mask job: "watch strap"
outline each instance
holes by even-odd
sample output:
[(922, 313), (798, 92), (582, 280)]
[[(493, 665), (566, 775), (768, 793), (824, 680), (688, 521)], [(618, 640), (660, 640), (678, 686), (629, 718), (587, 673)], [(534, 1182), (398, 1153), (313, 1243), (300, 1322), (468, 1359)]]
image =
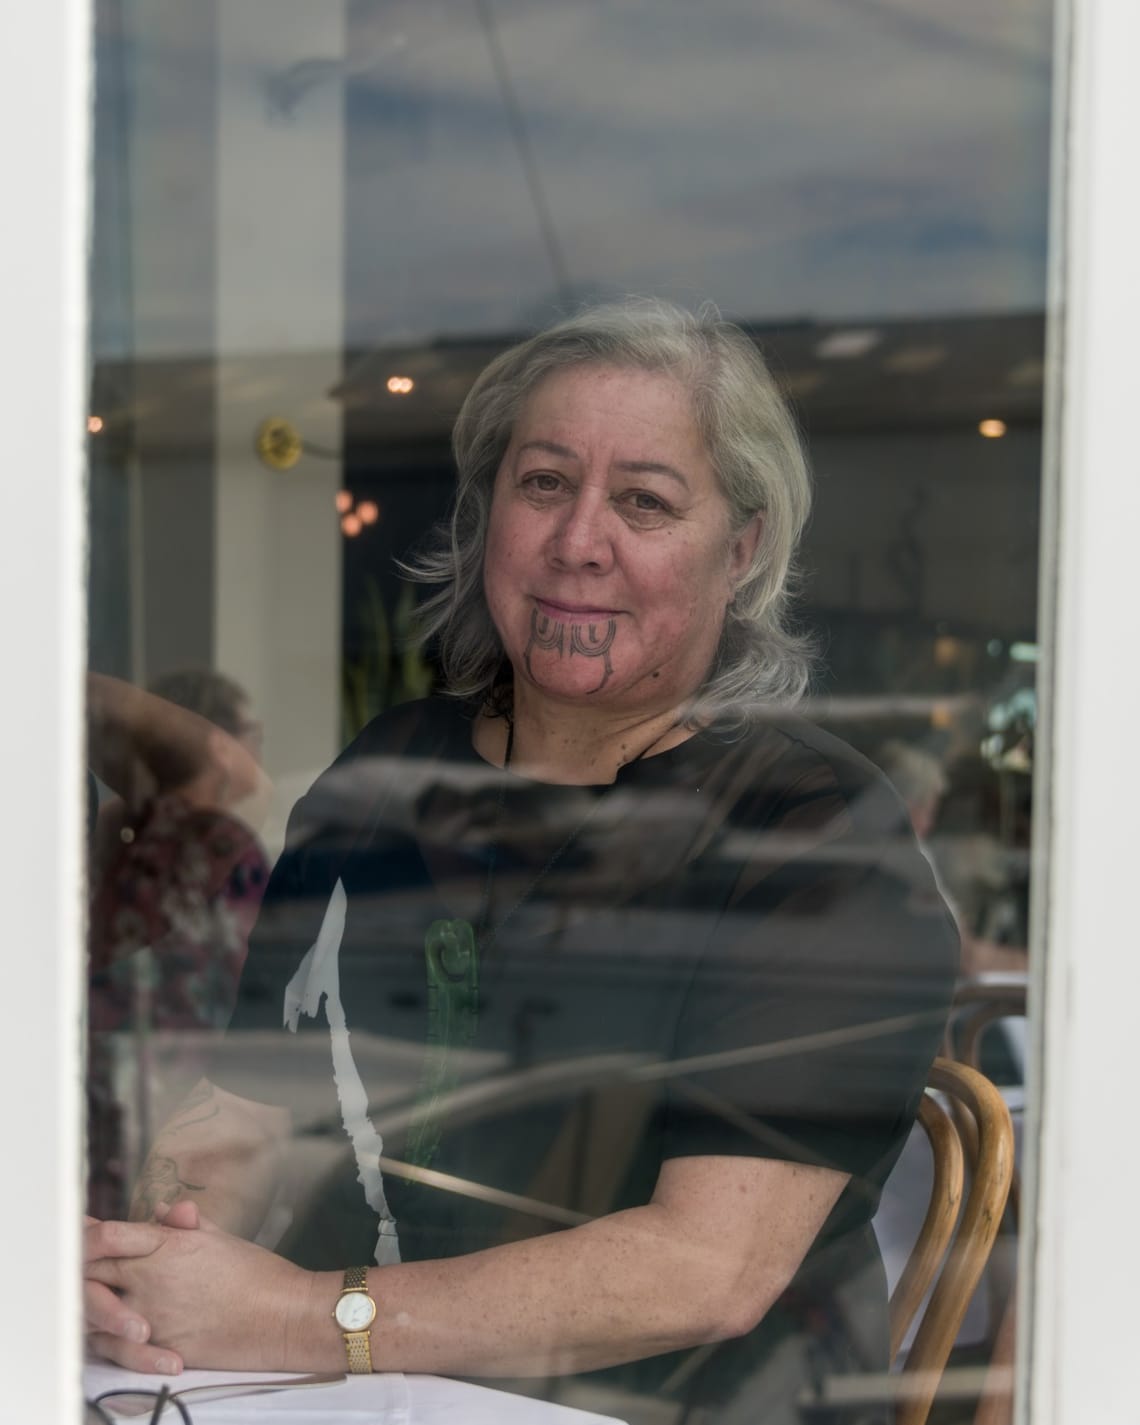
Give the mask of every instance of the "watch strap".
[(369, 1330), (358, 1332), (344, 1332), (343, 1337), (346, 1350), (348, 1369), (349, 1373), (371, 1374), (373, 1369), (371, 1355)]

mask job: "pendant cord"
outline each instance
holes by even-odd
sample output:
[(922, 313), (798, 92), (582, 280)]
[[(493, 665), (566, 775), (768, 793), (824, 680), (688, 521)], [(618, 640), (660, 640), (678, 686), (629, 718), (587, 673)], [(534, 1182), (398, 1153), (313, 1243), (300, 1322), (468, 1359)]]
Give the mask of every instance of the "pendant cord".
[[(477, 934), (479, 947), (484, 950), (494, 937), (489, 937), (491, 902), (495, 865), (505, 803), (506, 779), (505, 774), (500, 780), (492, 838), (489, 848), (487, 871)], [(509, 770), (513, 752), (515, 727), (513, 714), (506, 712), (507, 736), (502, 770), (504, 774)]]

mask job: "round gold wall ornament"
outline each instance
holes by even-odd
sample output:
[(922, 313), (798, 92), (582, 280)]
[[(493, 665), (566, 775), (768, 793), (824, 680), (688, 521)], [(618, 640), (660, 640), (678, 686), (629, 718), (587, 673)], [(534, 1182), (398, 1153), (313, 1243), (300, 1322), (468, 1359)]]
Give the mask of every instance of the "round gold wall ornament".
[(271, 417), (263, 421), (257, 429), (255, 447), (259, 458), (270, 470), (285, 471), (295, 466), (303, 453), (304, 446), (300, 431), (285, 418)]

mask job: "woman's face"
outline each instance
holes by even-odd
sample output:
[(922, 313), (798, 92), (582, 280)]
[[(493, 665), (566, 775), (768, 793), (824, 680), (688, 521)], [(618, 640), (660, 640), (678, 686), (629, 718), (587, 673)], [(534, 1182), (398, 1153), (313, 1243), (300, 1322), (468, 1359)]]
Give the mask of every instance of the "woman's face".
[(698, 689), (715, 655), (727, 605), (757, 546), (759, 520), (733, 537), (727, 505), (700, 436), (686, 389), (670, 375), (593, 364), (567, 368), (550, 375), (534, 390), (521, 413), (496, 478), (485, 553), (484, 587), (490, 611), (517, 677), (552, 700), (649, 713), (674, 705)]

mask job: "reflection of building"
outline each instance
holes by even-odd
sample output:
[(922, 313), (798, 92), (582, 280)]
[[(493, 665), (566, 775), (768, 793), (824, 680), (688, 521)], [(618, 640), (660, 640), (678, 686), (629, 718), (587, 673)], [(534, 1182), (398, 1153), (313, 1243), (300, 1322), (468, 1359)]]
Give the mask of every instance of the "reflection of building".
[[(185, 7), (151, 13), (97, 0), (93, 294), (95, 468), (91, 606), (94, 661), (138, 681), (173, 666), (211, 663), (237, 675), (267, 714), (266, 764), (274, 778), (324, 764), (342, 738), (340, 673), (379, 643), (376, 607), (395, 622), (391, 564), (449, 501), (448, 427), (475, 372), (519, 330), (590, 294), (648, 291), (718, 301), (727, 314), (763, 322), (774, 313), (846, 313), (842, 329), (789, 320), (755, 329), (808, 428), (821, 491), (806, 550), (806, 610), (822, 630), (836, 690), (958, 691), (988, 678), (974, 662), (989, 641), (1033, 636), (1042, 318), (1010, 311), (1042, 304), (1050, 36), (1044, 5), (1020, 19), (1014, 51), (998, 18), (954, 12), (927, 33), (886, 6), (875, 16), (788, 6), (785, 21), (711, 4), (695, 28), (679, 6), (657, 15), (593, 6), (568, 30), (559, 6), (302, 5)], [(254, 430), (269, 416), (290, 420), (310, 449), (291, 470), (267, 470), (253, 453)], [(343, 539), (331, 504), (343, 480), (352, 496), (378, 506), (378, 521)], [(858, 54), (877, 76), (873, 110), (847, 76)], [(993, 152), (989, 166), (946, 161), (956, 150)], [(961, 639), (961, 654), (937, 664), (936, 637)], [(1004, 439), (978, 435), (983, 420), (1005, 422)], [(906, 146), (881, 144), (883, 126), (908, 134)], [(923, 310), (997, 314), (897, 319)]]

